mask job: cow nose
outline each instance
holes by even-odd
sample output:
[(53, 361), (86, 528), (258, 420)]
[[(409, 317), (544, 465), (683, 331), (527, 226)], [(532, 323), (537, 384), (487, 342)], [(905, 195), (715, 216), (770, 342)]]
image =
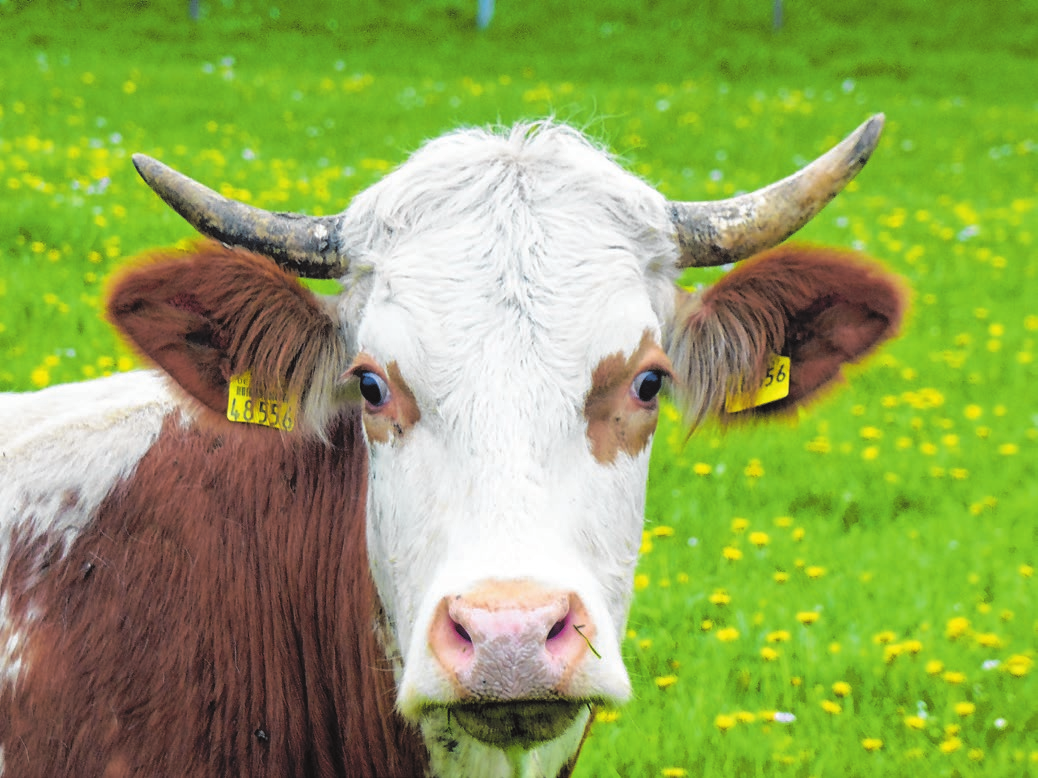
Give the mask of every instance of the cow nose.
[(490, 582), (466, 594), (446, 597), (439, 604), (430, 629), (430, 649), (452, 682), (458, 698), (500, 701), (565, 697), (571, 678), (592, 651), (595, 629), (579, 596), (572, 592), (548, 590), (530, 582)]

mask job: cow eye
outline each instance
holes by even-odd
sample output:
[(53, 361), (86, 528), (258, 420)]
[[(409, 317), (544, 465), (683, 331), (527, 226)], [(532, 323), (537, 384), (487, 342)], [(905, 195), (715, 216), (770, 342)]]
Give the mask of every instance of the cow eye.
[(389, 400), (389, 389), (384, 379), (372, 371), (365, 370), (358, 373), (359, 385), (360, 392), (362, 396), (372, 407), (377, 408), (383, 406)]
[(642, 372), (635, 377), (632, 386), (632, 391), (636, 398), (644, 403), (649, 403), (653, 401), (661, 390), (663, 383), (663, 374), (660, 370), (651, 369)]

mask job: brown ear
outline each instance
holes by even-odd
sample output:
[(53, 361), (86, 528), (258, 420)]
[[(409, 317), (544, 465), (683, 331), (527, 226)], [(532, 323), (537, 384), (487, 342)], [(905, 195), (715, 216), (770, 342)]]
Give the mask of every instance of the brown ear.
[[(883, 341), (896, 334), (906, 306), (905, 293), (897, 278), (876, 265), (848, 252), (792, 245), (782, 246), (740, 265), (699, 296), (680, 292), (675, 318), (670, 329), (668, 352), (676, 371), (677, 391), (693, 426), (709, 415), (726, 418), (766, 415), (793, 409), (839, 377), (842, 365), (861, 359)], [(743, 389), (762, 385), (772, 353), (791, 358), (788, 397), (735, 414), (725, 412), (726, 397)]]
[[(305, 412), (319, 402), (327, 405), (334, 381), (345, 365), (345, 349), (334, 323), (315, 296), (267, 258), (208, 242), (193, 247), (189, 252), (158, 254), (119, 275), (109, 290), (107, 317), (144, 355), (167, 373), (189, 394), (208, 407), (222, 414), (226, 410), (230, 377), (251, 370), (254, 392), (298, 396)], [(319, 426), (319, 419), (309, 420)]]

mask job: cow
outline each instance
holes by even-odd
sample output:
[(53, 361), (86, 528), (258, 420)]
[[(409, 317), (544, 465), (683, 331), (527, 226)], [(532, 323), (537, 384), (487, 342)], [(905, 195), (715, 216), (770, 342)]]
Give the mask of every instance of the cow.
[[(229, 200), (147, 156), (133, 158), (144, 181), (206, 237), (187, 249), (157, 251), (120, 272), (110, 285), (106, 316), (152, 368), (0, 399), (0, 767), (7, 776), (569, 776), (598, 705), (620, 705), (632, 692), (621, 653), (642, 529), (650, 447), (665, 385), (691, 426), (791, 414), (900, 328), (905, 295), (893, 274), (846, 251), (782, 243), (844, 187), (873, 153), (884, 118), (879, 114), (801, 171), (760, 190), (713, 202), (669, 201), (572, 127), (546, 120), (505, 129), (463, 129), (430, 141), (338, 215), (319, 217), (270, 212)], [(714, 285), (689, 292), (674, 283), (683, 268), (733, 265)], [(339, 279), (342, 293), (322, 298), (299, 283), (298, 277)], [(782, 384), (763, 401), (759, 386)]]

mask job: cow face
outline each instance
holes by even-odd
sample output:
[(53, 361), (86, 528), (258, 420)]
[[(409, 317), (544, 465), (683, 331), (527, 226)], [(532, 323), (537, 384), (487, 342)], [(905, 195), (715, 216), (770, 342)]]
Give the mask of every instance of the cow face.
[[(772, 407), (793, 408), (897, 328), (902, 302), (896, 287), (873, 268), (828, 252), (789, 250), (753, 262), (699, 295), (674, 290), (678, 269), (704, 256), (734, 261), (785, 236), (833, 195), (810, 187), (841, 185), (853, 173), (815, 170), (808, 191), (783, 181), (778, 212), (754, 192), (720, 207), (670, 203), (567, 127), (549, 126), (497, 134), (466, 130), (432, 142), (331, 221), (315, 220), (302, 234), (281, 214), (257, 228), (258, 211), (215, 201), (193, 182), (164, 191), (173, 172), (141, 170), (165, 198), (212, 236), (259, 250), (294, 268), (311, 261), (345, 286), (332, 312), (281, 277), (264, 282), (273, 291), (234, 289), (259, 282), (224, 279), (164, 298), (182, 314), (210, 318), (183, 328), (189, 346), (149, 348), (118, 313), (118, 324), (197, 398), (220, 410), (228, 374), (249, 367), (256, 381), (300, 393), (305, 425), (318, 436), (327, 418), (350, 403), (361, 408), (368, 447), (367, 537), (370, 566), (384, 612), (385, 645), (397, 671), (398, 710), (421, 726), (435, 767), (461, 760), (475, 770), (528, 751), (554, 775), (578, 748), (592, 703), (623, 701), (630, 691), (620, 652), (640, 540), (649, 454), (661, 388), (669, 382), (693, 419), (723, 415), (726, 396), (761, 379), (772, 351), (792, 357), (796, 366), (789, 397)], [(182, 367), (202, 330), (221, 357), (203, 371)], [(834, 151), (848, 169), (863, 165), (865, 127)], [(224, 250), (226, 266), (251, 279), (250, 260)], [(783, 211), (790, 198), (803, 202), (794, 218)], [(256, 235), (278, 235), (277, 245), (258, 245)], [(324, 261), (335, 252), (349, 256), (328, 269)], [(737, 213), (749, 227), (729, 233)], [(139, 301), (126, 301), (120, 309), (140, 311)], [(222, 295), (219, 303), (202, 302), (200, 295)], [(265, 315), (276, 298), (280, 314)]]
[[(453, 136), (429, 144), (398, 171), (359, 197), (347, 214), (347, 228), (365, 231), (369, 255), (346, 285), (363, 291), (344, 300), (340, 318), (349, 325), (353, 362), (345, 374), (361, 397), (369, 449), (368, 538), (371, 566), (401, 657), (399, 704), (405, 715), (419, 718), (453, 703), (533, 702), (529, 721), (516, 726), (517, 739), (538, 740), (547, 704), (560, 700), (621, 701), (630, 690), (619, 653), (641, 531), (649, 450), (661, 386), (671, 370), (663, 344), (663, 325), (673, 306), (677, 253), (662, 198), (569, 130), (533, 135)], [(582, 710), (567, 702), (551, 734)]]

